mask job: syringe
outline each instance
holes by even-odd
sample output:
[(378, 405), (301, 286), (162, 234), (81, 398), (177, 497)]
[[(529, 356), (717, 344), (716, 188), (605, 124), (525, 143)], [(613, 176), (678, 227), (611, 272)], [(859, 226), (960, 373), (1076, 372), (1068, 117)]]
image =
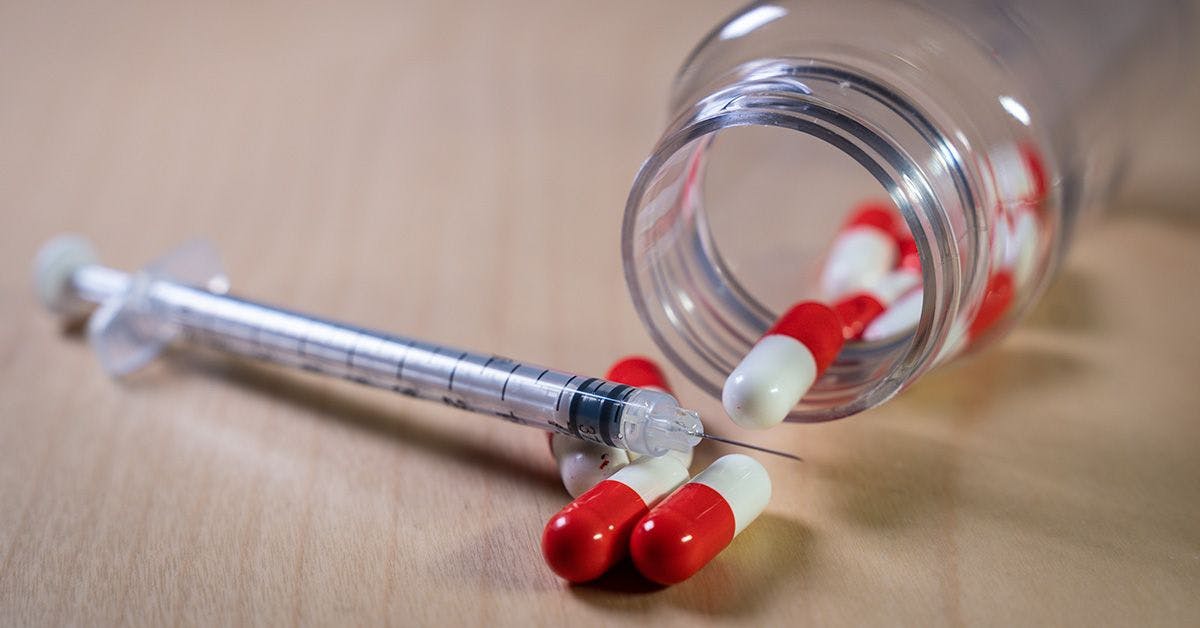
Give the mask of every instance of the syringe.
[(668, 394), (523, 363), (497, 356), (469, 352), (368, 330), (250, 301), (226, 294), (228, 284), (214, 250), (201, 240), (192, 242), (138, 272), (129, 274), (97, 264), (91, 244), (76, 236), (60, 236), (43, 245), (35, 263), (36, 287), (45, 306), (64, 317), (80, 317), (96, 306), (88, 321), (88, 337), (106, 371), (120, 377), (147, 365), (169, 343), (179, 337), (229, 353), (342, 378), (514, 422), (652, 456), (672, 450), (686, 451), (706, 437), (783, 456), (795, 456), (706, 434), (697, 412), (683, 408)]

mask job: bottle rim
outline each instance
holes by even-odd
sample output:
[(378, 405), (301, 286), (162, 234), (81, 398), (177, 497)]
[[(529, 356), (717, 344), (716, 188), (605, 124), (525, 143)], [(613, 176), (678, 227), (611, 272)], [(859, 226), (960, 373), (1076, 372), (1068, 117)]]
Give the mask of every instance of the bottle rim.
[(811, 423), (844, 417), (881, 404), (933, 366), (952, 332), (963, 290), (985, 262), (972, 193), (972, 174), (954, 145), (913, 103), (882, 83), (858, 71), (815, 60), (774, 59), (741, 66), (675, 119), (637, 174), (627, 202), (622, 232), (622, 253), (626, 279), (636, 310), (658, 347), (694, 384), (719, 399), (725, 377), (779, 315), (750, 294), (722, 259), (707, 230), (702, 207), (691, 201), (703, 182), (705, 152), (718, 133), (735, 127), (756, 126), (802, 133), (826, 143), (850, 157), (884, 188), (915, 237), (922, 268), (924, 298), (921, 319), (910, 335), (892, 339), (850, 344), (787, 419)]

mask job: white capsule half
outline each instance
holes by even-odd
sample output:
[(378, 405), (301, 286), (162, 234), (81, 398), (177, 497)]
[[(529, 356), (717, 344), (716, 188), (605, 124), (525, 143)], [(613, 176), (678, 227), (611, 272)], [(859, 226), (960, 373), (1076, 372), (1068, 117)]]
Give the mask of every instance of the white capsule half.
[(638, 460), (623, 467), (607, 479), (621, 482), (636, 492), (647, 506), (651, 506), (689, 479), (688, 468), (674, 458), (665, 455), (660, 457), (643, 456)]
[(908, 294), (922, 283), (922, 276), (919, 270), (908, 268), (897, 268), (887, 273), (865, 292), (885, 306), (893, 304), (901, 297)]
[(998, 193), (1004, 205), (1009, 206), (1036, 200), (1039, 194), (1037, 179), (1028, 161), (1015, 144), (1008, 144), (992, 148), (989, 152), (989, 160)]
[(892, 268), (897, 254), (897, 246), (893, 236), (874, 226), (860, 225), (845, 230), (836, 237), (829, 252), (821, 277), (821, 289), (827, 300), (834, 301), (851, 293), (864, 291), (877, 282)]
[(916, 288), (903, 295), (870, 323), (866, 328), (863, 334), (864, 341), (872, 342), (889, 338), (909, 332), (916, 326), (920, 319), (923, 307), (923, 289)]
[(1004, 265), (1007, 254), (1010, 247), (1010, 242), (1012, 238), (1007, 217), (1003, 215), (998, 215), (993, 222), (993, 232), (991, 235), (991, 261), (994, 267)]
[(934, 364), (939, 365), (948, 361), (957, 355), (966, 345), (968, 324), (960, 320), (953, 324), (948, 334), (945, 342), (941, 350), (935, 360)]
[(550, 447), (557, 464), (564, 487), (572, 497), (577, 497), (630, 463), (628, 453), (624, 450), (586, 441), (563, 434), (553, 433), (550, 437)]
[(721, 398), (727, 413), (736, 424), (747, 429), (765, 429), (780, 423), (815, 382), (817, 375), (817, 364), (811, 351), (802, 343), (792, 337), (780, 334), (771, 334), (760, 339), (726, 380)]
[(1022, 210), (1017, 213), (1006, 252), (1005, 265), (1012, 269), (1014, 284), (1019, 288), (1026, 286), (1034, 270), (1039, 238), (1039, 227), (1037, 219), (1032, 211)]
[(754, 459), (744, 454), (729, 454), (718, 459), (690, 481), (705, 485), (713, 489), (725, 499), (733, 513), (735, 522), (734, 537), (742, 531), (761, 514), (770, 501), (772, 490), (772, 485), (768, 474), (764, 467)]

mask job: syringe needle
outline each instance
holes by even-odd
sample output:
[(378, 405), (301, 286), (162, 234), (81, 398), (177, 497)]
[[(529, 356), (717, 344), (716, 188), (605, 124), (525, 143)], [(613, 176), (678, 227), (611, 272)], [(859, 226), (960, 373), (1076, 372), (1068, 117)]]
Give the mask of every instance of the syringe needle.
[(695, 434), (704, 439), (713, 440), (732, 445), (746, 448), (791, 459), (796, 461), (803, 462), (802, 458), (793, 454), (726, 438), (706, 433)]

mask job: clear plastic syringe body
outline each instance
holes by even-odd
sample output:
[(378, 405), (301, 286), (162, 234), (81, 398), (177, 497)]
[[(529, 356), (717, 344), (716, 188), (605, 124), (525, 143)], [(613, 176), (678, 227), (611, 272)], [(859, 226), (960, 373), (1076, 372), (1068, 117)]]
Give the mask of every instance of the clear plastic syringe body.
[(75, 299), (101, 305), (119, 298), (123, 314), (132, 317), (120, 333), (162, 339), (178, 337), (225, 352), (336, 377), (463, 409), (656, 457), (670, 450), (687, 450), (699, 442), (704, 429), (696, 412), (682, 408), (671, 395), (519, 362), (503, 357), (469, 352), (369, 330), (279, 308), (142, 273), (132, 275), (94, 264), (85, 264), (70, 273), (69, 283)]

